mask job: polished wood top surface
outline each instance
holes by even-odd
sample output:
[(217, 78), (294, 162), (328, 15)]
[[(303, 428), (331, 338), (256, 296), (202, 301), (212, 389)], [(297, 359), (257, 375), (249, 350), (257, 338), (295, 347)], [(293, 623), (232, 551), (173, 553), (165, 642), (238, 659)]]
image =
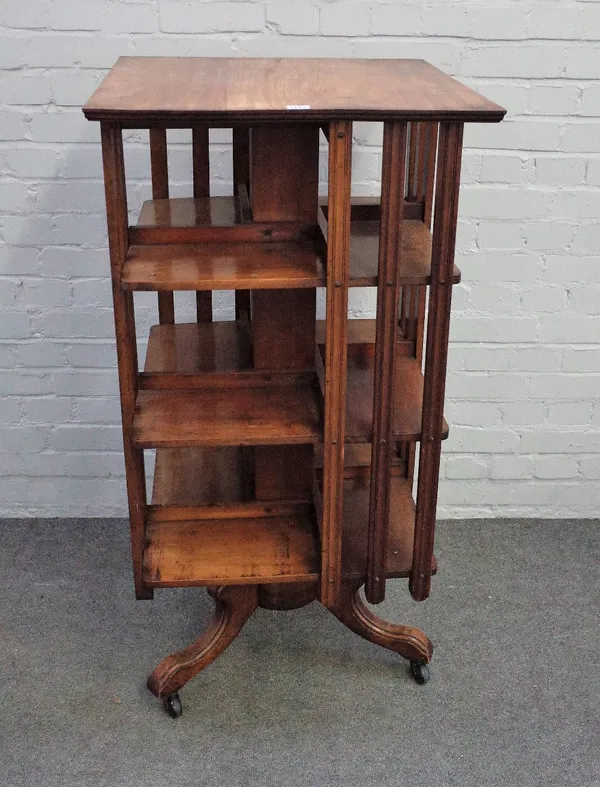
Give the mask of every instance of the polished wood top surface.
[(158, 122), (181, 125), (194, 119), (221, 121), (319, 121), (343, 117), (359, 120), (381, 120), (391, 118), (493, 122), (502, 120), (505, 110), (422, 60), (360, 59), (288, 59), (121, 57), (82, 110), (88, 119), (117, 121), (130, 125)]

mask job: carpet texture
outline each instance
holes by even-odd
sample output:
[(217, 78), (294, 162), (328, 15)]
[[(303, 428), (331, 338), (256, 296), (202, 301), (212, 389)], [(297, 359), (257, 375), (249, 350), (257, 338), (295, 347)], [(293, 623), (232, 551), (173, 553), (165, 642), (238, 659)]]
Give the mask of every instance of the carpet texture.
[(10, 787), (163, 787), (330, 787), (412, 787), (419, 785), (474, 787), (525, 785), (598, 787), (600, 783), (600, 529), (598, 521), (452, 521), (439, 523), (436, 550), (440, 566), (430, 599), (422, 605), (411, 602), (404, 579), (389, 582), (386, 601), (376, 611), (394, 621), (421, 626), (435, 644), (431, 681), (424, 687), (414, 684), (402, 659), (356, 637), (317, 603), (292, 613), (258, 610), (226, 653), (182, 690), (183, 717), (172, 721), (145, 687), (146, 676), (165, 655), (185, 645), (202, 631), (213, 604), (203, 589), (157, 591), (154, 602), (136, 602), (133, 597), (127, 527), (123, 520), (0, 521), (0, 785)]

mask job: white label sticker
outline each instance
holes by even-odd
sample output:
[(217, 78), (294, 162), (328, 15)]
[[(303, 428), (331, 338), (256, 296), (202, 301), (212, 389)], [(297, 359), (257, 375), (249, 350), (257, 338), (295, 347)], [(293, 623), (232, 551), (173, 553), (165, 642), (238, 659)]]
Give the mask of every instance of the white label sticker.
[(310, 105), (288, 105), (287, 104), (286, 109), (291, 110), (310, 110)]

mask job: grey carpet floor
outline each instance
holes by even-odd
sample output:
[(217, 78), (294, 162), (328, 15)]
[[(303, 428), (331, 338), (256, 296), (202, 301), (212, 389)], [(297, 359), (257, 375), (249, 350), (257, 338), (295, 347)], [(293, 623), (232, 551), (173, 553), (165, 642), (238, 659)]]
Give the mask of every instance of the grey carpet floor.
[(594, 521), (456, 521), (439, 523), (437, 553), (441, 567), (430, 600), (418, 606), (410, 600), (404, 580), (389, 583), (388, 598), (377, 611), (395, 621), (420, 625), (436, 643), (431, 680), (424, 688), (412, 682), (403, 660), (356, 637), (318, 604), (291, 613), (258, 611), (226, 654), (182, 690), (183, 717), (172, 721), (145, 688), (145, 677), (162, 657), (196, 637), (210, 616), (211, 602), (202, 589), (158, 591), (154, 602), (136, 602), (133, 597), (126, 525), (122, 520), (1, 521), (0, 527), (0, 784), (10, 786), (179, 787), (413, 786), (562, 785), (600, 786), (600, 526)]

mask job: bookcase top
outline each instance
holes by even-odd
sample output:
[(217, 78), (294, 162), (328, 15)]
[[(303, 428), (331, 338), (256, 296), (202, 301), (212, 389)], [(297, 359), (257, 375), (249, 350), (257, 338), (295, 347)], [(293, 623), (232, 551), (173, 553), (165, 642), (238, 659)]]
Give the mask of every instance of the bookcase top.
[(498, 122), (504, 117), (505, 110), (424, 61), (410, 59), (297, 59), (144, 57), (121, 57), (82, 109), (88, 119), (117, 122), (130, 127), (142, 127), (153, 124), (183, 126), (202, 121), (225, 125), (234, 122), (323, 122), (337, 118), (378, 121), (389, 119), (478, 122)]

